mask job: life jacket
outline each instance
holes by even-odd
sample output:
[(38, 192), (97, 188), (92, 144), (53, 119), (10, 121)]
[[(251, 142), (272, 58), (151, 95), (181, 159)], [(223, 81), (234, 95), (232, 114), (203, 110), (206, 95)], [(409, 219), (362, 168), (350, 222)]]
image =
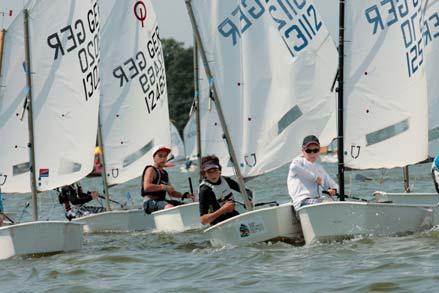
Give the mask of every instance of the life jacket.
[(166, 196), (166, 191), (164, 190), (161, 191), (147, 192), (144, 189), (144, 177), (147, 169), (150, 167), (154, 168), (156, 174), (155, 178), (152, 183), (157, 185), (162, 184), (168, 185), (169, 183), (169, 176), (166, 170), (160, 170), (154, 166), (150, 165), (146, 166), (142, 174), (141, 183), (141, 196), (144, 197), (146, 196), (151, 199), (156, 200), (165, 200)]
[(3, 201), (3, 197), (1, 193), (0, 194), (0, 213), (3, 213), (4, 212)]
[(61, 205), (62, 203), (66, 212), (70, 211), (72, 209), (72, 205), (69, 200), (69, 197), (73, 194), (76, 198), (81, 191), (82, 193), (82, 189), (79, 184), (73, 184), (71, 185), (62, 187), (59, 193), (58, 198)]
[(223, 202), (230, 199), (233, 200), (233, 191), (230, 187), (226, 179), (222, 176), (220, 178), (220, 184), (213, 184), (210, 182), (204, 179), (203, 180), (200, 184), (200, 187), (204, 185), (209, 187), (213, 192), (218, 202)]

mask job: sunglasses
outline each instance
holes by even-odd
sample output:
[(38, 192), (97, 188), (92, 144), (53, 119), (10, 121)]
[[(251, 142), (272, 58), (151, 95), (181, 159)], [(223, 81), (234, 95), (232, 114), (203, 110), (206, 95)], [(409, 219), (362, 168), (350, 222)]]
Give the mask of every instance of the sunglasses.
[(309, 154), (310, 153), (317, 153), (321, 150), (317, 148), (318, 149), (305, 149), (304, 151)]

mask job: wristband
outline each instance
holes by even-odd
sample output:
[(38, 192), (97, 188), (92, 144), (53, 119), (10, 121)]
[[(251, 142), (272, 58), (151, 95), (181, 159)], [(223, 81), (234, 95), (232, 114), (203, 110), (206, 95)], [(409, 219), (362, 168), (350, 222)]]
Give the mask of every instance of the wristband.
[(181, 198), (183, 199), (188, 198), (186, 197), (190, 194), (187, 192), (186, 192), (182, 194)]
[(163, 184), (163, 191), (167, 192), (167, 185)]

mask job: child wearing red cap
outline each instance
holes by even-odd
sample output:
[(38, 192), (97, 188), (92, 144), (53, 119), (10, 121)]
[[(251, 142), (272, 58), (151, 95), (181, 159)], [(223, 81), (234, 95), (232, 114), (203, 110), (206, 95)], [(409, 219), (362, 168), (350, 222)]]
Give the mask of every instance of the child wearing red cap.
[(154, 165), (147, 165), (144, 170), (142, 175), (141, 190), (141, 194), (144, 199), (144, 209), (147, 214), (160, 210), (173, 207), (182, 204), (181, 202), (174, 200), (166, 200), (166, 194), (172, 197), (184, 199), (185, 198), (194, 198), (193, 194), (187, 193), (181, 193), (175, 190), (173, 186), (170, 184), (168, 172), (164, 168), (167, 162), (167, 159), (171, 149), (165, 146), (156, 146), (153, 151), (153, 155)]

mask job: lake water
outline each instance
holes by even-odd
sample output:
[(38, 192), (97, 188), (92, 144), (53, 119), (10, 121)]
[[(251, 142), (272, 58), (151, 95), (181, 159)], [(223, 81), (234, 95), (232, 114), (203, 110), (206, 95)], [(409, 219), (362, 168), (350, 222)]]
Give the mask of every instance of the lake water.
[[(374, 237), (300, 247), (295, 247), (284, 243), (264, 244), (235, 248), (213, 248), (206, 237), (200, 232), (190, 232), (172, 235), (146, 232), (86, 235), (83, 250), (40, 257), (17, 257), (0, 262), (0, 292), (114, 292), (127, 291), (154, 292), (292, 292), (439, 292), (439, 230), (434, 230), (403, 237)], [(346, 174), (347, 190), (356, 196), (370, 197), (374, 190), (402, 191), (402, 171), (397, 169), (382, 171), (352, 172)], [(251, 180), (247, 185), (255, 192), (256, 201), (275, 200), (282, 202), (288, 201), (286, 182), (288, 168), (286, 166), (274, 172)], [(428, 164), (410, 168), (412, 189), (419, 192), (433, 192), (434, 189)], [(40, 196), (40, 219), (63, 219), (62, 207), (58, 204), (55, 191)], [(139, 178), (111, 189), (113, 198), (122, 202), (127, 201), (126, 192), (130, 193), (136, 205), (140, 205)], [(21, 211), (30, 195), (6, 197), (5, 204), (7, 210)], [(179, 173), (177, 168), (169, 172), (176, 190), (188, 191), (187, 174)], [(101, 190), (99, 178), (83, 180), (84, 189)], [(325, 168), (335, 177), (336, 164), (325, 164)], [(357, 174), (369, 177), (367, 181), (361, 180)], [(197, 174), (191, 173), (193, 182), (197, 182)], [(30, 215), (25, 213), (23, 220), (30, 220)]]

